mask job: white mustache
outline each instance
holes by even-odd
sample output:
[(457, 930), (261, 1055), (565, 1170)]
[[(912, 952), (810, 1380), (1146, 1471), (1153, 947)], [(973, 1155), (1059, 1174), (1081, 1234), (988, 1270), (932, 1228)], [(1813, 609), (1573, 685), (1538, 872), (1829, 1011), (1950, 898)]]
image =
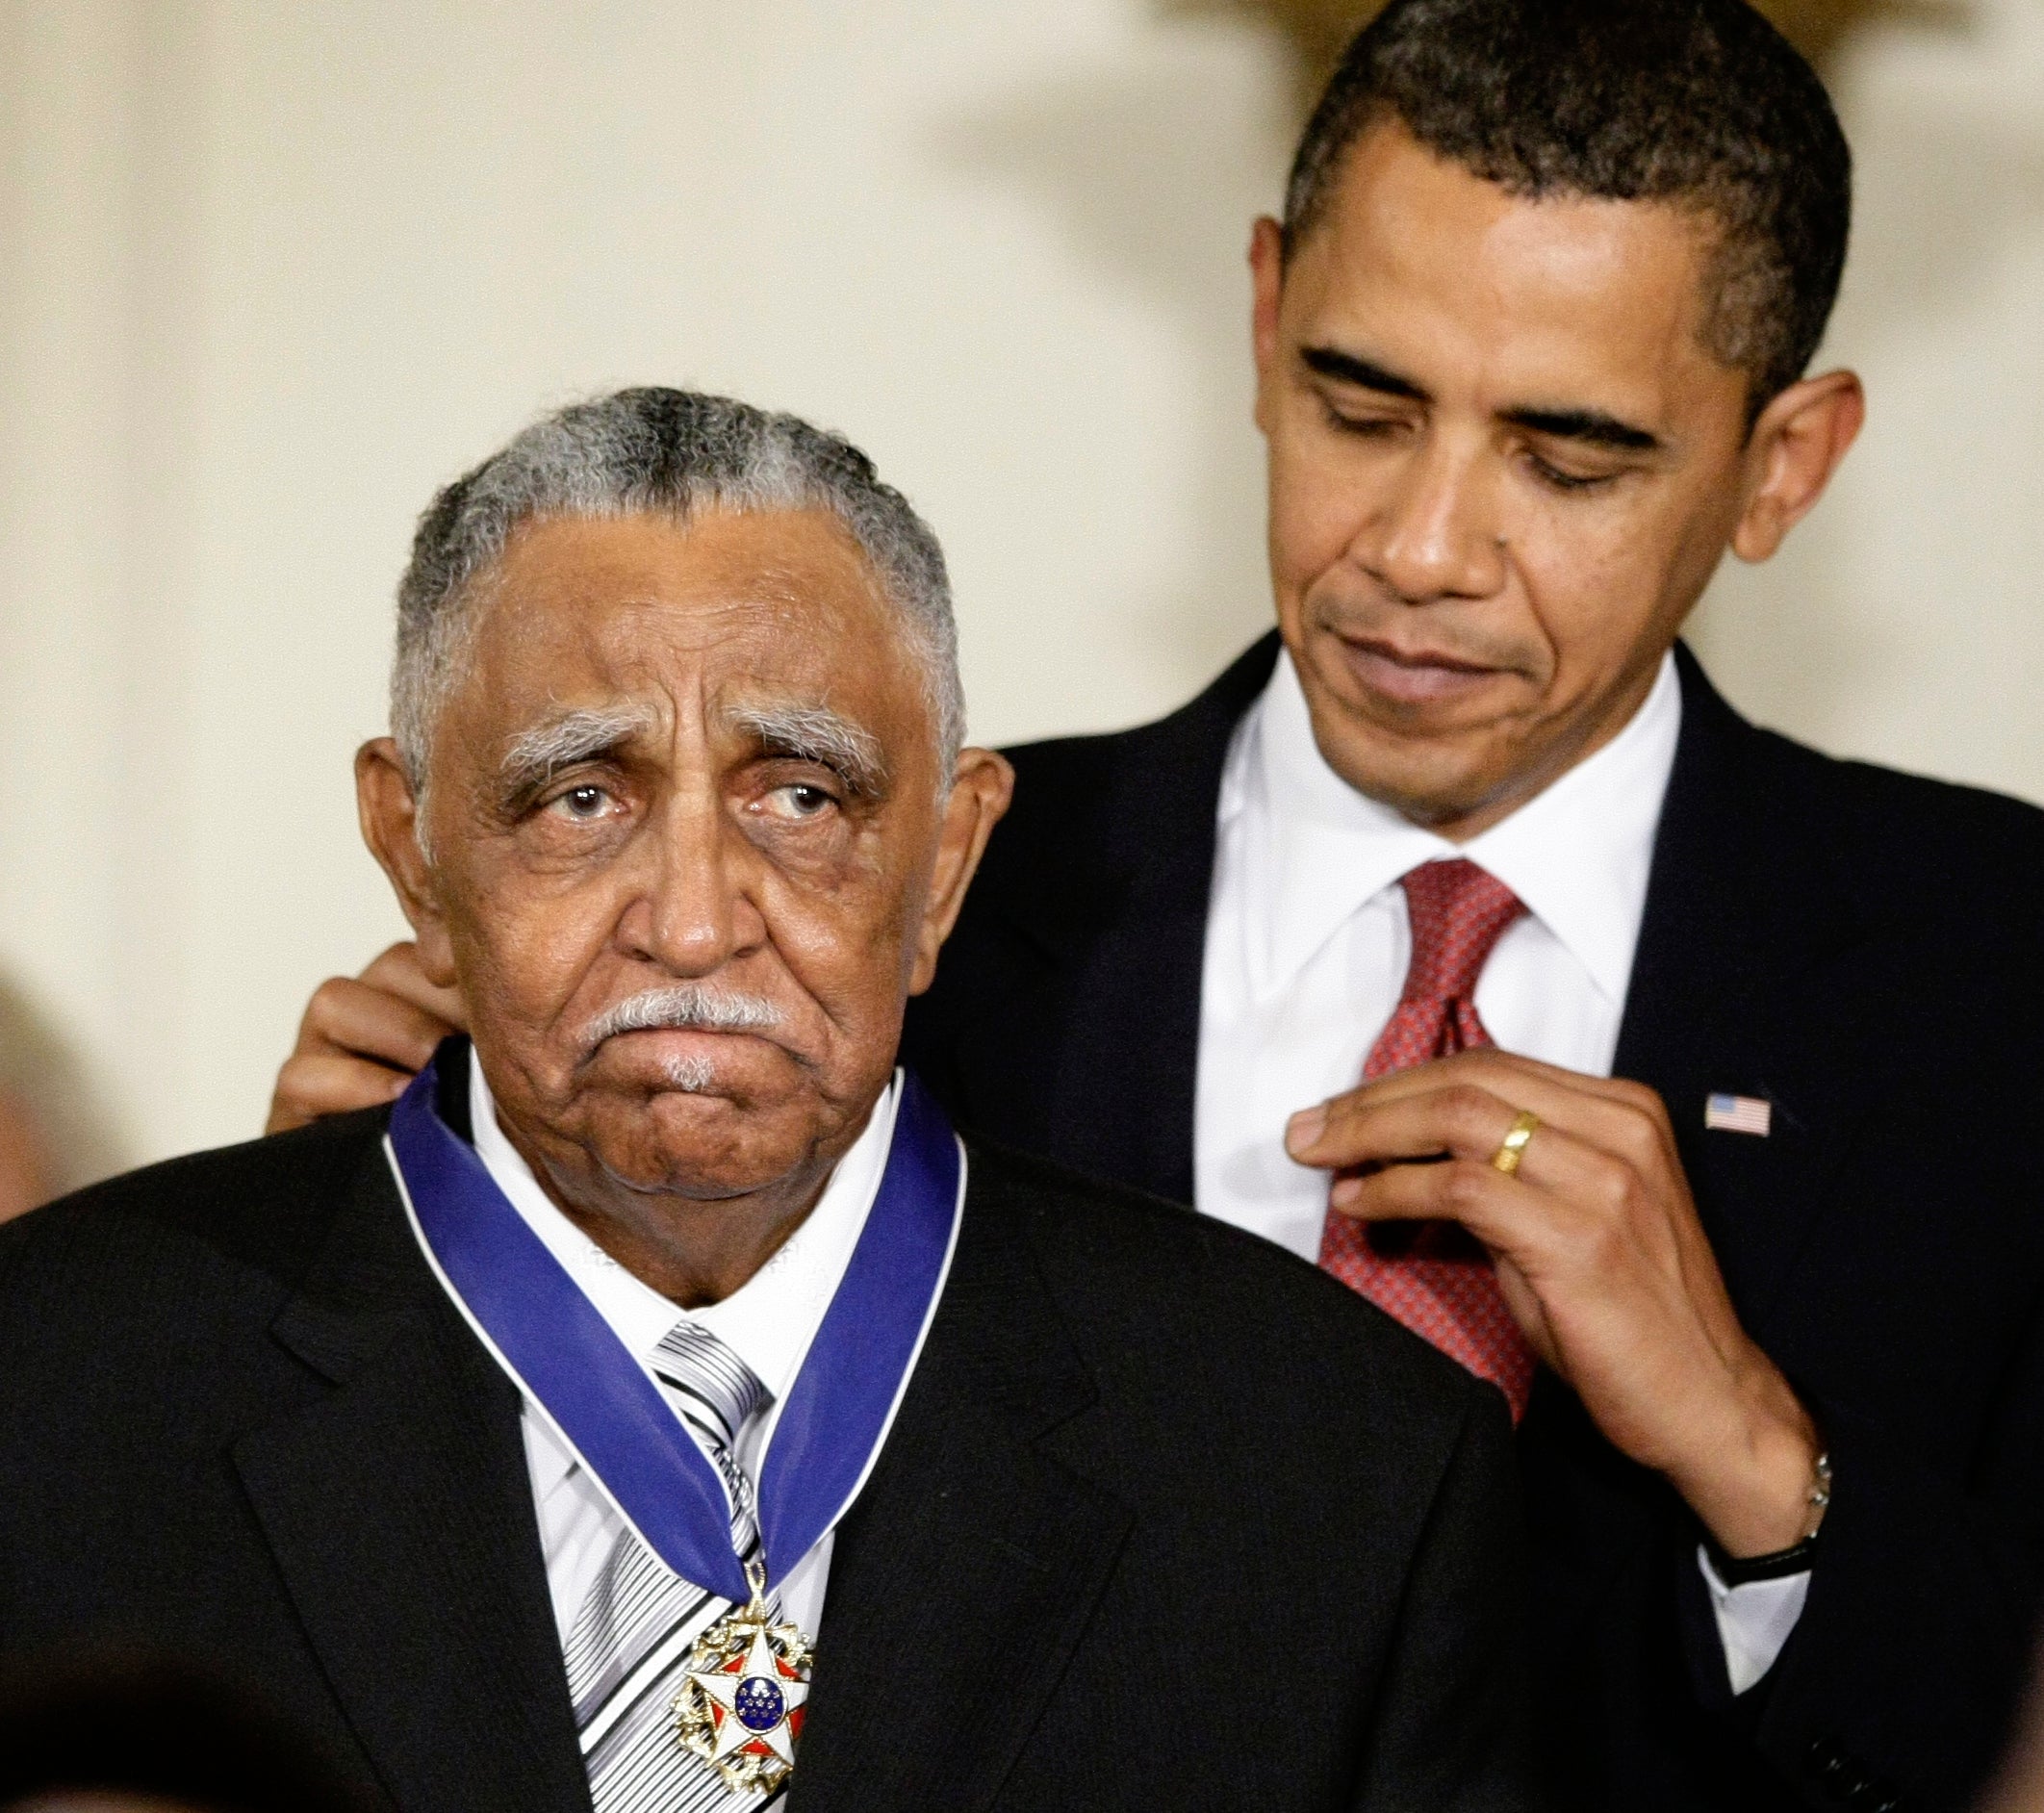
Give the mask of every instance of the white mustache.
[(723, 1032), (761, 1032), (779, 1026), (785, 1017), (775, 1004), (761, 996), (684, 983), (646, 990), (616, 1004), (596, 1017), (583, 1032), (584, 1052), (592, 1052), (610, 1037), (636, 1031), (666, 1030)]

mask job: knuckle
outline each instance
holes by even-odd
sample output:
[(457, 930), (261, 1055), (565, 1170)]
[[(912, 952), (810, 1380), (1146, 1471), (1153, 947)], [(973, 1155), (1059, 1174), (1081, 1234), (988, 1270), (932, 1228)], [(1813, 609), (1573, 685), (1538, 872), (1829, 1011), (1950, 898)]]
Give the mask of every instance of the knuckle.
[(1440, 1193), (1442, 1201), (1459, 1219), (1473, 1213), (1485, 1203), (1493, 1176), (1488, 1165), (1471, 1161), (1459, 1161), (1441, 1167)]
[(1646, 1084), (1625, 1080), (1623, 1101), (1630, 1112), (1637, 1116), (1644, 1127), (1656, 1136), (1669, 1123), (1665, 1101), (1658, 1091)]
[(336, 1028), (345, 1020), (347, 994), (352, 984), (343, 978), (329, 978), (316, 988), (309, 999), (300, 1022), (294, 1056), (300, 1057), (319, 1049), (331, 1041)]
[(1661, 1136), (1659, 1127), (1649, 1115), (1637, 1111), (1627, 1111), (1620, 1123), (1620, 1143), (1622, 1151), (1638, 1166), (1644, 1167), (1656, 1160), (1661, 1148)]
[(391, 945), (377, 955), (364, 970), (361, 979), (366, 982), (375, 982), (404, 971), (414, 958), (414, 946), (407, 941), (400, 941)]
[(1460, 1084), (1447, 1092), (1444, 1105), (1450, 1124), (1456, 1131), (1471, 1136), (1485, 1134), (1495, 1119), (1495, 1099), (1486, 1090), (1471, 1084)]
[(1601, 1213), (1598, 1218), (1599, 1225), (1608, 1226), (1617, 1221), (1630, 1207), (1634, 1192), (1634, 1177), (1628, 1166), (1608, 1159), (1600, 1159), (1595, 1165), (1590, 1178), (1590, 1195)]

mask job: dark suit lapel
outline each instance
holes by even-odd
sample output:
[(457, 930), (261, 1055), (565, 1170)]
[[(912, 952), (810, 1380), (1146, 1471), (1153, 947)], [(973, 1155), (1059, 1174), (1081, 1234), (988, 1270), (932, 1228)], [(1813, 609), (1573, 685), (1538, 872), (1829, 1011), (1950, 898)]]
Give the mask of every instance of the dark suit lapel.
[[(1803, 1243), (1850, 1107), (1830, 1093), (1841, 1067), (1824, 1060), (1852, 1009), (1848, 957), (1862, 932), (1852, 906), (1825, 885), (1820, 852), (1827, 828), (1804, 821), (1782, 744), (1743, 722), (1717, 694), (1686, 649), (1677, 649), (1685, 715), (1662, 819), (1615, 1070), (1657, 1088), (1667, 1105), (1706, 1231), (1748, 1326), (1761, 1333), (1776, 1293)], [(1705, 1104), (1710, 1093), (1741, 1094), (1771, 1102), (1774, 1125), (1766, 1137), (1705, 1129)]]
[(365, 1749), (398, 1804), (442, 1813), (587, 1808), (589, 1801), (548, 1595), (519, 1422), (519, 1397), (447, 1303), (413, 1246), (380, 1147), (367, 1164), (317, 1273), (273, 1325), (277, 1339), (335, 1385), (321, 1401), (239, 1443), (234, 1460), (314, 1650)]
[(1014, 1217), (971, 1200), (946, 1293), (905, 1403), (870, 1482), (836, 1535), (811, 1700), (792, 1799), (793, 1813), (852, 1813), (878, 1806), (926, 1806), (974, 1813), (995, 1798), (1089, 1621), (1130, 1524), (1125, 1507), (1039, 1450), (1037, 1440), (1088, 1406), (1094, 1390), (1064, 1333)]
[[(1826, 1173), (1839, 1162), (1848, 1105), (1834, 1098), (1841, 1068), (1824, 1051), (1842, 1034), (1842, 976), (1857, 934), (1854, 916), (1824, 887), (1821, 828), (1805, 821), (1796, 771), (1814, 758), (1744, 723), (1717, 694), (1686, 649), (1677, 647), (1684, 719), (1661, 820), (1614, 1072), (1653, 1085), (1665, 1101), (1701, 1222), (1746, 1328), (1765, 1344), (1771, 1313), (1813, 1229)], [(1559, 1646), (1617, 1592), (1665, 1604), (1674, 1569), (1690, 1567), (1687, 1547), (1672, 1562), (1664, 1545), (1677, 1501), (1665, 1480), (1629, 1461), (1604, 1441), (1572, 1392), (1544, 1372), (1520, 1437), (1535, 1557), (1536, 1621)], [(1773, 1105), (1767, 1137), (1705, 1128), (1705, 1104), (1713, 1092), (1757, 1097)]]
[[(1113, 740), (1114, 760), (1091, 777), (1058, 842), (1039, 837), (1027, 885), (1011, 881), (998, 891), (1001, 912), (1028, 938), (1052, 957), (1060, 972), (1056, 1000), (1043, 1005), (1049, 1044), (1038, 1059), (1048, 1093), (1043, 1148), (1072, 1166), (1189, 1204), (1192, 1194), (1193, 1120), (1204, 945), (1215, 845), (1215, 813), (1222, 770), (1234, 729), (1269, 679), (1280, 645), (1274, 631), (1239, 658), (1206, 692), (1169, 718)], [(1013, 1025), (971, 1029), (967, 1042), (983, 1042), (988, 1077), (1014, 1075)]]

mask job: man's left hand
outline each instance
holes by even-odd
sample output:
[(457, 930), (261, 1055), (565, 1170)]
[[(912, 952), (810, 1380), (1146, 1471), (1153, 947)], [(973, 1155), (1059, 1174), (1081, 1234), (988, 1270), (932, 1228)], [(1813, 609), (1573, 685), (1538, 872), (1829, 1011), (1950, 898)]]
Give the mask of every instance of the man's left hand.
[[(1635, 1460), (1667, 1475), (1728, 1554), (1749, 1557), (1792, 1546), (1804, 1532), (1819, 1440), (1813, 1422), (1777, 1368), (1741, 1327), (1695, 1210), (1664, 1105), (1651, 1089), (1625, 1081), (1590, 1078), (1490, 1048), (1462, 1054), (1373, 1082), (1293, 1117), (1286, 1141), (1295, 1161), (1334, 1171), (1333, 1209), (1365, 1221), (1454, 1221), (1491, 1252), (1509, 1309), (1540, 1357), (1573, 1387), (1607, 1439)], [(1522, 1110), (1540, 1117), (1515, 1176), (1492, 1162)]]

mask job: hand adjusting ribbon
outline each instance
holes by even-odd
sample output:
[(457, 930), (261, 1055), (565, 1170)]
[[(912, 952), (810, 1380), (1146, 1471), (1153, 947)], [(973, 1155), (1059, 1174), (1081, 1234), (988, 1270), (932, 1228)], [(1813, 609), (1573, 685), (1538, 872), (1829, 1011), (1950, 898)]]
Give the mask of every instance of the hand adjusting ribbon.
[[(445, 1124), (436, 1110), (437, 1064), (467, 1048), (449, 1041), (394, 1105), (386, 1143), (418, 1238), (441, 1280), (500, 1366), (544, 1413), (643, 1540), (677, 1575), (742, 1606), (753, 1590), (730, 1540), (730, 1511), (724, 1483), (648, 1374), (498, 1187), (473, 1148)], [(941, 1108), (905, 1069), (885, 1173), (842, 1280), (780, 1409), (759, 1476), (757, 1505), (768, 1581), (780, 1582), (851, 1506), (887, 1434), (944, 1283), (963, 1207), (963, 1153)]]

